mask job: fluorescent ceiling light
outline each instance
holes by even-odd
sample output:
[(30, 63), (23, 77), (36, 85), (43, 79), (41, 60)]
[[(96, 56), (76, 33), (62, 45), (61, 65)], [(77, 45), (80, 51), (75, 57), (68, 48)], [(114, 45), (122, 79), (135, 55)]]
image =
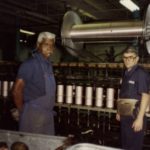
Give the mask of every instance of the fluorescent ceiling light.
[(133, 12), (134, 11), (139, 10), (139, 7), (134, 3), (130, 0), (120, 0), (120, 3), (128, 9)]
[(18, 30), (22, 33), (24, 33), (30, 35), (35, 35), (35, 32), (28, 31), (23, 29)]

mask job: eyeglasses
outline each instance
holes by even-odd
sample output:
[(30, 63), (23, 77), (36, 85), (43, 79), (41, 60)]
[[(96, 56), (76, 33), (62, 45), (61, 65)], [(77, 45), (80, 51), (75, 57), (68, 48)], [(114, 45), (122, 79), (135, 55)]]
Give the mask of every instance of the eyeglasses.
[(137, 57), (135, 56), (131, 56), (125, 57), (124, 55), (123, 60), (133, 60)]

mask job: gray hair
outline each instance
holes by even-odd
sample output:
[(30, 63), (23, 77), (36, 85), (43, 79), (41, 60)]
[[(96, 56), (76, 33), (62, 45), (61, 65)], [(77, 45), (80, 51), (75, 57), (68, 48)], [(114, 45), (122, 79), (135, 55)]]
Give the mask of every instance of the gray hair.
[(54, 39), (55, 42), (55, 34), (48, 32), (42, 32), (38, 35), (37, 42), (37, 43), (41, 43), (44, 37), (45, 40), (46, 39)]
[(138, 50), (133, 46), (129, 46), (123, 51), (123, 55), (125, 53), (133, 53), (138, 56)]

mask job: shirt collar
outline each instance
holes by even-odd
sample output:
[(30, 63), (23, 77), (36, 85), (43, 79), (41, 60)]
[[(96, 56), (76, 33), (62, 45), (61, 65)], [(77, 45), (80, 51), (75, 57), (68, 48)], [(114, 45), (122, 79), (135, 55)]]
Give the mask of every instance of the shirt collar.
[(37, 52), (36, 55), (41, 61), (49, 64), (51, 62), (49, 60), (44, 58), (44, 57), (41, 53)]
[(132, 74), (138, 66), (137, 64), (133, 66), (130, 71), (126, 70), (125, 72), (125, 76), (126, 74), (127, 76)]

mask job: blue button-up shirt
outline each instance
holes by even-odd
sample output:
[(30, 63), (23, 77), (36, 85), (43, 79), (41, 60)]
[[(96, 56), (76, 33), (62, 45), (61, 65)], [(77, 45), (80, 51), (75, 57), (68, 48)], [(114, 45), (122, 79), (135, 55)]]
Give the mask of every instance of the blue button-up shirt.
[(141, 100), (141, 97), (142, 93), (149, 93), (150, 80), (149, 73), (147, 72), (141, 67), (137, 65), (136, 65), (129, 71), (126, 70), (123, 78), (122, 81), (119, 97), (122, 98), (129, 98), (134, 99)]
[[(20, 66), (17, 77), (19, 79), (23, 79), (25, 83), (24, 94), (24, 101), (30, 101), (39, 97), (45, 95), (45, 86), (44, 71), (45, 71), (49, 74), (53, 74), (52, 66), (50, 62), (43, 57), (40, 53), (35, 53), (33, 57), (27, 60)], [(43, 64), (44, 70), (42, 67)]]

